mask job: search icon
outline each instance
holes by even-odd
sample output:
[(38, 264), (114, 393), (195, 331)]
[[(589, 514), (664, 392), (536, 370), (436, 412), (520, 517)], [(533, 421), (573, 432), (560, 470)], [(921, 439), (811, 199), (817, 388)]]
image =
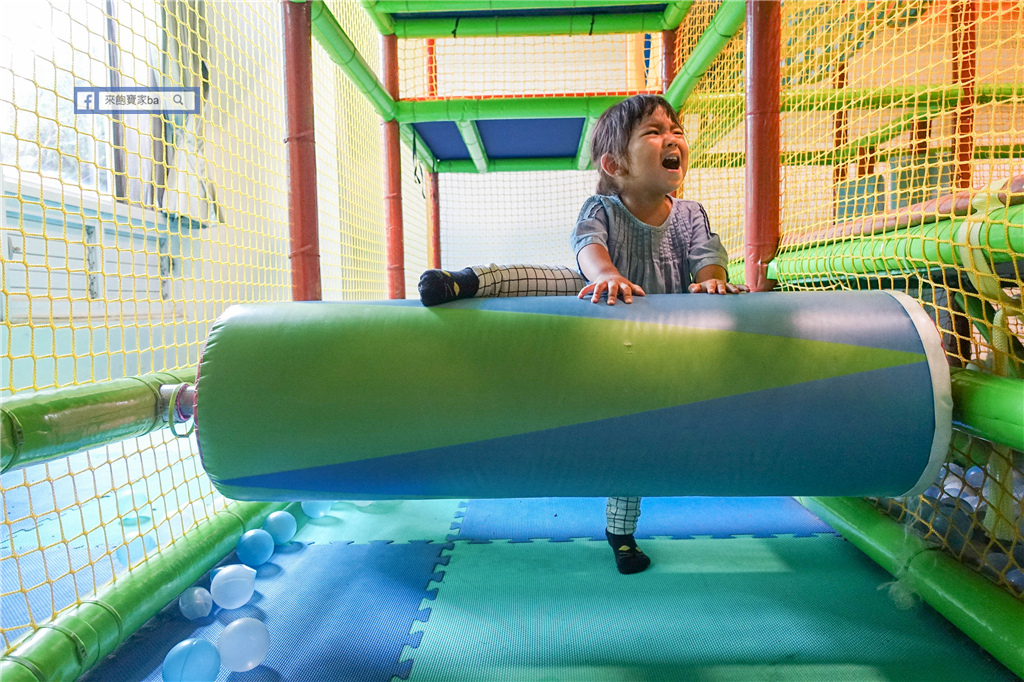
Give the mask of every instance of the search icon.
[(179, 94), (177, 94), (173, 96), (172, 101), (176, 104), (181, 105), (179, 106), (184, 106), (183, 97)]

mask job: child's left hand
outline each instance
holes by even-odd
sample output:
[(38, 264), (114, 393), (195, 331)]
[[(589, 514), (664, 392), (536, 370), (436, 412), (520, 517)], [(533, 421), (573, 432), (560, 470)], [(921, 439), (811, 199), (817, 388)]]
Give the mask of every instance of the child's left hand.
[(692, 283), (687, 290), (692, 293), (729, 294), (737, 294), (749, 292), (749, 288), (745, 285), (735, 285), (727, 282), (721, 279), (712, 278), (703, 281)]

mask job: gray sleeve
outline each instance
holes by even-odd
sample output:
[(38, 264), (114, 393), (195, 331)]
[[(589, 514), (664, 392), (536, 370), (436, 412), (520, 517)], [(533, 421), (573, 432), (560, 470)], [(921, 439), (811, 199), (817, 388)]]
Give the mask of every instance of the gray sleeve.
[(608, 229), (609, 221), (607, 213), (603, 205), (596, 197), (592, 196), (586, 201), (581, 209), (576, 225), (570, 237), (570, 241), (574, 254), (578, 254), (583, 247), (595, 243), (600, 244), (606, 248), (608, 244)]
[(688, 253), (688, 265), (691, 276), (695, 278), (700, 269), (709, 265), (716, 264), (728, 269), (728, 255), (718, 235), (712, 232), (708, 218), (703, 206), (695, 202), (695, 208), (691, 213)]

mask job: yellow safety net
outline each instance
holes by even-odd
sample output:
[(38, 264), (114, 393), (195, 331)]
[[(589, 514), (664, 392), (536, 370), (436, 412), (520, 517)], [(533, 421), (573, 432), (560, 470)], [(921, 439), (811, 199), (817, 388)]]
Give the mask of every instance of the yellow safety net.
[[(281, 20), (279, 4), (188, 0), (43, 0), (5, 4), (0, 25), (0, 162), (3, 287), (0, 372), (4, 397), (196, 365), (209, 325), (232, 303), (287, 300), (291, 295)], [(1019, 379), (1024, 376), (1020, 298), (1024, 238), (1024, 9), (1017, 3), (954, 1), (848, 1), (783, 3), (782, 247), (774, 269), (782, 289), (900, 288), (921, 300), (941, 328), (951, 364)], [(110, 583), (224, 507), (197, 461), (195, 441), (160, 432), (3, 475), (0, 553), (3, 651), (62, 611)], [(413, 99), (661, 92), (663, 60), (680, 68), (721, 3), (695, 2), (678, 32), (675, 52), (665, 56), (661, 34), (399, 40), (401, 97)], [(382, 146), (379, 117), (317, 44), (313, 46), (321, 264), (325, 300), (385, 297)], [(444, 175), (440, 178), (442, 261), (448, 267), (491, 262), (573, 263), (567, 235), (596, 180), (593, 170)], [(877, 501), (878, 505), (1021, 599), (1023, 465), (1021, 452), (959, 433), (940, 481), (921, 498)], [(744, 189), (743, 29), (710, 66), (681, 111), (693, 155), (682, 196), (702, 201), (741, 273)], [(75, 87), (198, 87), (202, 94), (199, 114), (76, 113)], [(402, 160), (407, 292), (414, 298), (416, 279), (427, 263), (426, 205), (422, 168), (406, 148)], [(336, 1), (328, 5), (371, 67), (377, 69), (377, 34), (356, 2)]]
[[(915, 0), (874, 1), (783, 2), (781, 68), (781, 246), (774, 273), (782, 290), (900, 289), (920, 300), (942, 333), (951, 366), (1024, 379), (1020, 293), (1024, 256), (1024, 8), (1018, 3), (975, 3)], [(403, 96), (423, 99), (453, 97), (532, 97), (542, 95), (661, 91), (662, 35), (413, 40), (403, 41)], [(567, 238), (580, 206), (597, 183), (593, 170), (478, 174), (452, 173), (441, 177), (442, 263), (452, 269), (474, 264), (521, 262), (575, 266)], [(878, 502), (901, 518), (914, 517), (923, 534), (1021, 599), (1024, 588), (1021, 502), (1024, 497), (1024, 461), (1020, 452), (960, 434), (937, 484), (920, 498)], [(744, 31), (742, 27), (709, 67), (680, 111), (692, 152), (681, 196), (701, 201), (732, 257), (731, 276), (742, 279), (745, 192)], [(695, 2), (677, 33), (671, 61), (678, 73), (721, 7), (721, 2)], [(645, 41), (650, 49), (644, 79), (638, 76)], [(950, 541), (950, 527), (961, 528), (967, 542)]]
[[(0, 25), (0, 243), (3, 270), (1, 388), (3, 398), (196, 365), (211, 322), (233, 303), (289, 300), (291, 293), (285, 103), (280, 4), (248, 2), (51, 0), (4, 4)], [(179, 439), (165, 431), (2, 474), (3, 519), (0, 523), (0, 631), (4, 653), (40, 626), (124, 575), (226, 506), (202, 470), (194, 438)], [(313, 44), (322, 272), (324, 299), (368, 299), (385, 297), (380, 119), (317, 44)], [(120, 114), (84, 112), (74, 88), (149, 88), (196, 87), (201, 91), (199, 113), (155, 114), (133, 109), (126, 97)], [(407, 152), (403, 173), (411, 292), (426, 262), (425, 201)], [(378, 38), (357, 3), (339, 2), (332, 9), (374, 66)]]

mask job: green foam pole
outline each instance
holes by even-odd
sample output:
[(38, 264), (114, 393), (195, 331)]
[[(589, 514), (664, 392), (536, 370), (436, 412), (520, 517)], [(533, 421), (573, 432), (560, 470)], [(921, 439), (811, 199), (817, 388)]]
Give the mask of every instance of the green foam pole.
[(665, 93), (665, 98), (678, 110), (685, 101), (697, 83), (720, 53), (732, 39), (745, 21), (746, 3), (742, 0), (724, 0), (708, 28), (695, 46), (691, 54), (684, 63), (682, 68)]
[(333, 15), (322, 0), (313, 0), (311, 8), (312, 34), (324, 48), (333, 61), (340, 66), (353, 83), (364, 95), (382, 118), (387, 121), (396, 118), (396, 105), (394, 99), (389, 95)]
[(589, 117), (585, 120), (581, 135), (576, 157), (576, 170), (586, 170), (591, 167), (591, 158), (590, 143), (594, 125), (597, 119)]
[(429, 146), (424, 142), (422, 138), (412, 125), (408, 124), (404, 124), (399, 127), (401, 137), (410, 150), (414, 150), (416, 155), (432, 172), (436, 170), (438, 163)]
[(167, 384), (194, 383), (196, 368), (191, 368), (16, 395), (3, 399), (2, 472), (59, 459), (81, 451), (145, 434), (165, 427), (165, 415), (160, 413), (159, 386)]
[(381, 35), (389, 35), (395, 32), (394, 22), (391, 18), (388, 13), (380, 9), (378, 0), (361, 0), (362, 6)]
[[(956, 86), (901, 86), (895, 87), (864, 89), (816, 90), (789, 89), (781, 93), (780, 107), (782, 111), (834, 111), (838, 110), (928, 107), (947, 109), (955, 107), (961, 96), (961, 89)], [(683, 105), (683, 109), (691, 113), (714, 105), (724, 107), (737, 103), (742, 107), (743, 93), (703, 93), (690, 97)], [(1005, 102), (1024, 96), (1024, 87), (983, 85), (978, 87), (978, 99), (987, 102)]]
[[(454, 98), (430, 100), (399, 100), (395, 105), (395, 117), (402, 123), (518, 118), (596, 118), (608, 108), (626, 98), (621, 95), (603, 95), (599, 96), (553, 96), (522, 98), (505, 97), (481, 99), (475, 98)], [(917, 87), (908, 87), (883, 90), (843, 90), (814, 94), (784, 93), (782, 107), (786, 111), (833, 110), (847, 108), (922, 107), (935, 108), (928, 114), (933, 114), (947, 106), (955, 105), (959, 98), (959, 88), (940, 89)], [(684, 108), (689, 112), (718, 101), (724, 106), (738, 106), (741, 112), (743, 107), (742, 95), (702, 95), (691, 97)], [(1006, 145), (1000, 147), (1001, 153), (1011, 153), (1022, 145)]]
[(902, 525), (883, 515), (866, 501), (855, 498), (835, 498), (805, 497), (797, 500), (901, 581), (911, 590), (1016, 674), (1024, 676), (1024, 649), (1021, 645), (1024, 619), (1024, 604), (973, 571), (906, 531)]
[(501, 37), (569, 35), (597, 35), (659, 32), (665, 28), (662, 13), (639, 13), (635, 14), (585, 14), (554, 16), (536, 16), (466, 17), (454, 18), (398, 19), (394, 21), (394, 32), (401, 39), (412, 39), (466, 37)]
[(495, 12), (533, 10), (570, 9), (579, 11), (612, 7), (622, 7), (632, 5), (650, 4), (650, 0), (504, 0), (459, 0), (455, 2), (440, 0), (375, 0), (374, 4), (376, 11), (389, 14), (400, 13), (420, 13), (443, 12), (448, 13), (473, 11), (478, 12), (491, 11)]
[(476, 169), (479, 173), (486, 173), (488, 169), (488, 159), (477, 127), (475, 121), (458, 121), (456, 124), (469, 153), (472, 161)]
[[(515, 172), (538, 171), (567, 170), (578, 170), (576, 159), (572, 157), (551, 158), (499, 159), (488, 159), (487, 172)], [(475, 173), (480, 171), (472, 160), (454, 160), (452, 161), (439, 161), (437, 165), (437, 172), (460, 173)]]
[(662, 20), (663, 30), (673, 30), (679, 27), (689, 12), (693, 4), (693, 0), (683, 0), (681, 1), (668, 3), (662, 16)]
[(951, 368), (951, 383), (954, 402), (953, 422), (959, 428), (973, 435), (1019, 450), (1024, 451), (1024, 380), (994, 376), (975, 371)]
[[(825, 273), (848, 274), (883, 274), (891, 272), (915, 272), (941, 266), (961, 266), (960, 261), (953, 248), (956, 233), (963, 219), (933, 222), (900, 230), (883, 239), (875, 238), (868, 240), (847, 238), (833, 243), (786, 250), (774, 259), (775, 270), (782, 281), (819, 276)], [(980, 234), (980, 244), (988, 249), (993, 262), (1006, 262), (1012, 259), (1012, 253), (1024, 253), (1024, 204), (1005, 209), (997, 209), (991, 213)]]
[(298, 512), (298, 503), (276, 503), (233, 502), (207, 521), (186, 533), (166, 548), (152, 556), (91, 598), (61, 613), (49, 627), (43, 626), (19, 644), (0, 661), (0, 678), (5, 682), (72, 682), (105, 657), (232, 550), (243, 533), (254, 528), (259, 528), (269, 513), (289, 507), (301, 525), (307, 518)]

